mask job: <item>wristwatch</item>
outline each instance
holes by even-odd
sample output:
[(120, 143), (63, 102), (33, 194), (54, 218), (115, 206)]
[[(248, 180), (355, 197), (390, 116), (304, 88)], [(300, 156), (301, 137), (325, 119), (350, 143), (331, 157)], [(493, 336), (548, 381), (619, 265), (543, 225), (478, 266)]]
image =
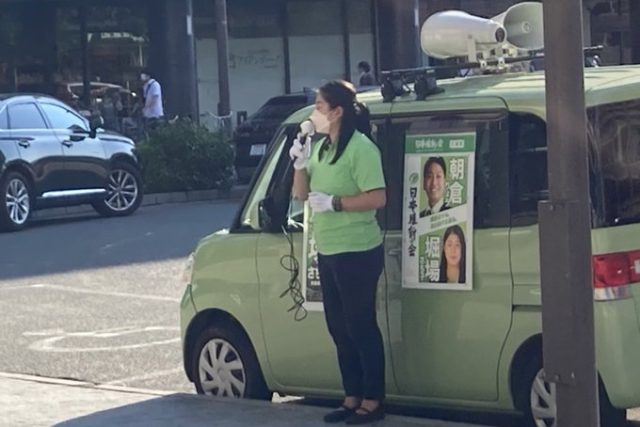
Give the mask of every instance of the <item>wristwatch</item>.
[(335, 196), (332, 199), (332, 206), (334, 211), (337, 212), (341, 212), (343, 209), (341, 197)]

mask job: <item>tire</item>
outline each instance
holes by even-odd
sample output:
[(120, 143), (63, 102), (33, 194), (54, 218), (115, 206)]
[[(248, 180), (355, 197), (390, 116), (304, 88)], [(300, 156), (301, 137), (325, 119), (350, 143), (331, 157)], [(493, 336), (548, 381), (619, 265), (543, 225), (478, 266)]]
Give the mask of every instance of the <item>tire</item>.
[(27, 225), (30, 219), (32, 213), (33, 199), (31, 187), (29, 182), (23, 174), (18, 172), (9, 172), (0, 181), (0, 230), (5, 231), (18, 231), (24, 229)]
[(140, 207), (143, 197), (143, 191), (142, 178), (139, 170), (135, 167), (126, 163), (116, 163), (109, 174), (108, 189), (108, 193), (104, 200), (99, 201), (92, 204), (95, 210), (103, 216), (109, 217), (126, 216), (132, 214)]
[[(516, 405), (524, 414), (524, 425), (528, 427), (557, 427), (555, 400), (555, 385), (542, 381), (542, 359), (540, 355), (533, 357), (523, 372), (523, 379), (522, 386), (517, 392), (516, 401)], [(609, 399), (606, 391), (601, 381), (599, 381), (600, 427), (624, 427), (626, 424), (626, 410), (621, 410), (613, 407)], [(550, 417), (546, 419), (536, 419), (533, 415), (534, 412), (538, 414), (546, 412)], [(540, 392), (542, 389), (547, 392), (549, 396), (554, 396), (549, 400), (540, 397), (545, 394)], [(534, 394), (534, 381), (538, 382), (536, 387), (538, 392)]]
[[(195, 342), (191, 357), (192, 378), (198, 394), (211, 395), (219, 397), (244, 398), (264, 400), (271, 400), (272, 392), (268, 390), (254, 350), (249, 340), (240, 328), (228, 323), (210, 327), (202, 331)], [(216, 363), (212, 362), (212, 357), (217, 358)], [(224, 364), (219, 363), (224, 360)]]

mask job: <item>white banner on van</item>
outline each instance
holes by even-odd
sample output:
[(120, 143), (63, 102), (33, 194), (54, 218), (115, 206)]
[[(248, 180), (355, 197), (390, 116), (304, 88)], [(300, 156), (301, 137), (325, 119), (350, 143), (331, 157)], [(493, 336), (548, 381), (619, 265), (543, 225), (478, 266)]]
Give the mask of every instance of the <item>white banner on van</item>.
[(469, 290), (473, 288), (472, 282), (474, 171), (476, 136), (474, 132), (422, 135), (407, 135), (405, 142), (405, 164), (403, 226), (403, 288), (454, 290)]
[(303, 275), (302, 282), (303, 283), (302, 290), (305, 301), (304, 307), (308, 310), (313, 311), (323, 310), (322, 295), (318, 265), (318, 253), (312, 227), (310, 206), (308, 202), (305, 202), (304, 209), (304, 232), (303, 239), (304, 243), (303, 250), (303, 265), (301, 271)]

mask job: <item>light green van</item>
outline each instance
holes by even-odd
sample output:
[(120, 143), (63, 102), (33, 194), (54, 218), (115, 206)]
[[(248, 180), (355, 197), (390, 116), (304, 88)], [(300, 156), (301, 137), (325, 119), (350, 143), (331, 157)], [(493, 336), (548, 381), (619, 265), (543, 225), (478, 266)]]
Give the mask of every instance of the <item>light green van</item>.
[[(378, 287), (378, 321), (385, 340), (388, 402), (478, 411), (521, 412), (529, 425), (555, 426), (555, 389), (541, 380), (541, 315), (537, 203), (547, 197), (547, 184), (544, 73), (521, 73), (449, 79), (437, 82), (444, 91), (419, 102), (413, 93), (385, 103), (379, 93), (364, 93), (359, 97), (371, 110), (376, 144), (381, 148), (388, 189), (388, 206), (378, 216), (385, 235), (385, 270)], [(306, 319), (295, 320), (305, 314), (290, 298), (319, 298), (305, 289), (303, 205), (290, 201), (291, 169), (287, 153), (300, 124), (312, 111), (306, 108), (288, 119), (275, 137), (247, 195), (229, 229), (208, 236), (199, 243), (187, 266), (181, 316), (185, 371), (199, 392), (221, 396), (268, 398), (272, 392), (309, 396), (339, 396), (342, 390), (334, 346), (317, 303), (305, 303)], [(590, 162), (596, 346), (603, 426), (620, 426), (627, 408), (640, 407), (640, 67), (624, 66), (587, 69), (585, 75)], [(463, 132), (475, 135), (475, 176), (472, 195), (474, 210), (466, 230), (472, 228), (472, 290), (419, 289), (403, 286), (403, 259), (405, 145), (408, 136)]]

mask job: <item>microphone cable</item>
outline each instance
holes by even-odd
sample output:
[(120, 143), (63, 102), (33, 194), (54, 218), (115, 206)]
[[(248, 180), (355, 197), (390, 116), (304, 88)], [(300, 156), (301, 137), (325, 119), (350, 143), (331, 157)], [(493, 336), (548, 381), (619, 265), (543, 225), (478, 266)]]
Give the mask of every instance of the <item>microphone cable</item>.
[(290, 250), (290, 253), (281, 257), (280, 262), (281, 267), (286, 271), (290, 273), (290, 279), (287, 287), (280, 297), (283, 298), (289, 294), (293, 301), (293, 306), (286, 311), (290, 313), (294, 311), (294, 321), (302, 321), (307, 317), (308, 312), (304, 305), (306, 301), (303, 292), (302, 285), (300, 279), (300, 264), (295, 255), (293, 240), (293, 238), (287, 231), (285, 226), (282, 227), (283, 233), (288, 242)]
[[(287, 287), (280, 295), (281, 299), (289, 295), (292, 299), (294, 305), (286, 311), (289, 313), (294, 312), (294, 320), (298, 322), (306, 319), (308, 312), (304, 305), (306, 301), (303, 293), (302, 284), (300, 280), (300, 263), (295, 255), (295, 250), (292, 236), (288, 233), (287, 228), (290, 223), (290, 219), (292, 212), (292, 197), (290, 197), (289, 206), (287, 216), (286, 225), (282, 225), (282, 230), (283, 234), (287, 240), (289, 247), (289, 254), (282, 256), (280, 260), (280, 264), (283, 269), (289, 273), (290, 277)], [(282, 177), (281, 186), (285, 184), (285, 180), (289, 174), (293, 164), (293, 160), (289, 160), (285, 172)]]

